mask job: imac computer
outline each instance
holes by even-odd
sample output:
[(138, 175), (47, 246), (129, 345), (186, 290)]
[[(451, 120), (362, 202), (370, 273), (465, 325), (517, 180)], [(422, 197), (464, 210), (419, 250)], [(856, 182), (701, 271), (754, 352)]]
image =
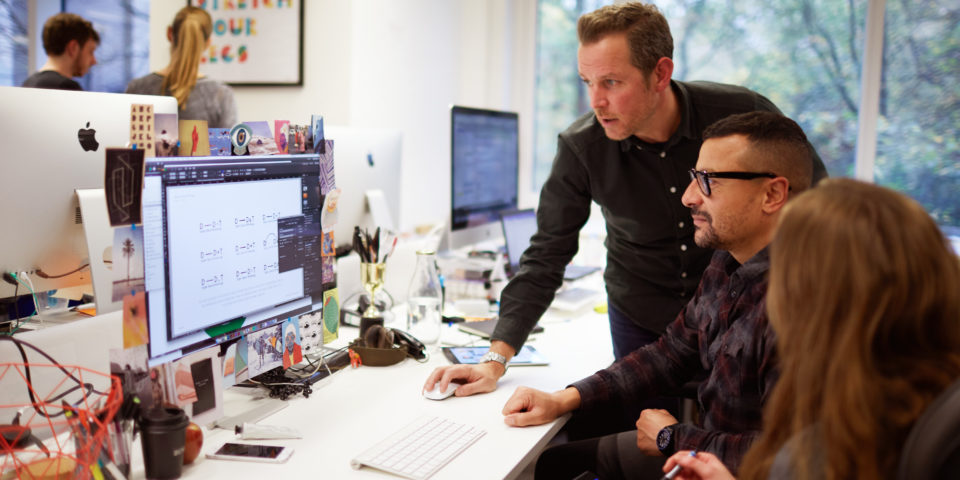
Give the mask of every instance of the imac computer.
[(326, 126), (325, 138), (333, 141), (335, 184), (341, 191), (338, 203), (337, 224), (334, 231), (334, 240), (338, 246), (350, 246), (355, 225), (372, 230), (379, 226), (391, 230), (398, 230), (400, 223), (400, 193), (402, 144), (399, 130), (332, 126)]
[[(130, 109), (132, 104), (150, 104), (155, 113), (177, 114), (177, 101), (171, 97), (9, 87), (0, 87), (0, 101), (5, 112), (0, 118), (0, 130), (9, 141), (5, 143), (0, 170), (3, 186), (0, 190), (0, 223), (5, 233), (0, 246), (0, 268), (4, 272), (26, 272), (36, 292), (92, 284), (91, 270), (96, 262), (102, 265), (108, 244), (89, 254), (75, 189), (101, 189), (104, 184), (105, 148), (127, 146), (130, 134)], [(0, 299), (29, 293), (22, 284), (19, 288), (6, 281), (0, 281)], [(105, 302), (101, 312), (111, 311)], [(106, 216), (105, 202), (102, 216)]]
[(453, 106), (451, 112), (451, 210), (448, 248), (454, 250), (485, 241), (501, 239), (500, 213), (504, 210), (516, 209), (518, 205), (519, 151), (519, 125), (517, 113)]
[(189, 354), (280, 323), (290, 317), (322, 309), (323, 299), (320, 163), (318, 154), (272, 156), (152, 158), (146, 162), (143, 196), (143, 219), (145, 283), (149, 333), (150, 365), (168, 362)]

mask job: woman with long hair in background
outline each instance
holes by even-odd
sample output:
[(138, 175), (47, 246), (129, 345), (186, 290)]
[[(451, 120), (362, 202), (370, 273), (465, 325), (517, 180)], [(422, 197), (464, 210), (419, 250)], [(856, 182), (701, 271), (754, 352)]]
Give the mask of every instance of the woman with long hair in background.
[(209, 78), (199, 73), (199, 66), (205, 51), (210, 45), (213, 28), (212, 20), (208, 12), (198, 7), (188, 6), (179, 10), (167, 32), (167, 37), (171, 44), (170, 62), (164, 69), (133, 80), (127, 86), (126, 93), (161, 95), (168, 95), (177, 98), (179, 120), (206, 120), (209, 128), (231, 128), (237, 121), (237, 106), (232, 89), (223, 83)]

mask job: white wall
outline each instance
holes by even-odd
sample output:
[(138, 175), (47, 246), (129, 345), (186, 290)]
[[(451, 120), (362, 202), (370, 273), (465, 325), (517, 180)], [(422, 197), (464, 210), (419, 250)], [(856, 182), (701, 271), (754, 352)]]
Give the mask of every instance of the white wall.
[[(521, 186), (530, 184), (534, 70), (535, 2), (530, 0), (351, 0), (310, 0), (305, 2), (304, 70), (302, 87), (236, 87), (241, 121), (281, 118), (306, 122), (312, 113), (322, 113), (327, 124), (401, 129), (403, 135), (403, 163), (400, 226), (404, 229), (445, 219), (449, 213), (449, 105), (456, 104), (521, 112)], [(151, 2), (151, 71), (164, 67), (169, 59), (166, 29), (182, 2)], [(522, 192), (521, 203), (529, 206), (533, 200), (528, 192)]]

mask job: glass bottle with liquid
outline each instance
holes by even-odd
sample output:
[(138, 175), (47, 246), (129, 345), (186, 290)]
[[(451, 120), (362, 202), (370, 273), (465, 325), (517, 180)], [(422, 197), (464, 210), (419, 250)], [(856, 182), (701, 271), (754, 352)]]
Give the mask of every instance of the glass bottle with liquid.
[(436, 259), (436, 253), (431, 250), (419, 250), (417, 254), (417, 262), (415, 271), (410, 283), (407, 300), (407, 331), (425, 344), (434, 345), (438, 343), (441, 329), (442, 293)]

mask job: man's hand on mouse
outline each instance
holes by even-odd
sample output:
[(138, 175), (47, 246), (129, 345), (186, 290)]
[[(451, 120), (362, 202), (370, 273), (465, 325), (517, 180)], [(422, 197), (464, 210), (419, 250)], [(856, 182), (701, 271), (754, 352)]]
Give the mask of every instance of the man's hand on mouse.
[(423, 389), (430, 392), (435, 387), (443, 390), (453, 380), (464, 384), (457, 389), (455, 396), (466, 396), (494, 391), (497, 385), (497, 381), (504, 372), (503, 366), (495, 362), (488, 362), (469, 366), (463, 364), (439, 367), (432, 372), (425, 382)]
[[(436, 368), (428, 377), (422, 389), (429, 391), (433, 389), (435, 384), (437, 388), (445, 389), (450, 382), (455, 380), (464, 384), (456, 390), (456, 396), (466, 396), (494, 391), (497, 386), (497, 381), (504, 375), (506, 368), (498, 362), (487, 362), (474, 365), (459, 364)], [(516, 353), (514, 349), (503, 341), (495, 340), (491, 344), (490, 350), (504, 356), (509, 361)]]

